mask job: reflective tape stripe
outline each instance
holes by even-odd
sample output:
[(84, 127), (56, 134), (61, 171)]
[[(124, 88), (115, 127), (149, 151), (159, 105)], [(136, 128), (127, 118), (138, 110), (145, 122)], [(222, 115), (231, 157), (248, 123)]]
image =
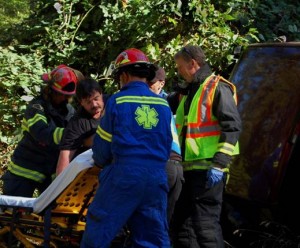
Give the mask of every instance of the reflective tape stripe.
[(46, 117), (40, 114), (36, 114), (34, 117), (27, 120), (27, 125), (29, 129), (32, 125), (33, 125), (37, 123), (38, 121), (42, 121), (46, 123), (47, 125), (47, 121)]
[(51, 181), (53, 181), (56, 177), (56, 173), (53, 173), (51, 176)]
[(235, 146), (229, 143), (223, 142), (224, 143), (219, 143), (218, 146), (217, 151), (220, 152), (224, 153), (231, 156), (233, 153)]
[(149, 97), (141, 96), (143, 97), (135, 96), (124, 96), (122, 97), (116, 98), (116, 103), (119, 104), (132, 102), (130, 103), (152, 104), (161, 105), (163, 105), (169, 107), (167, 101), (162, 98), (154, 97)]
[(97, 134), (103, 139), (109, 142), (112, 142), (112, 135), (109, 133), (105, 131), (99, 126), (98, 126), (97, 130)]
[(61, 89), (62, 89), (62, 87), (59, 83), (55, 82), (53, 84), (56, 88)]
[(207, 170), (211, 167), (210, 166), (200, 165), (191, 165), (187, 166), (183, 166), (183, 171), (199, 170)]
[[(199, 170), (207, 170), (211, 168), (212, 168), (212, 162), (210, 161), (203, 160), (203, 162), (182, 162), (183, 169), (184, 171)], [(225, 173), (229, 173), (229, 168), (226, 168), (228, 167), (220, 169), (220, 170)]]
[(25, 131), (29, 132), (29, 128), (27, 122), (28, 121), (24, 118), (23, 118), (21, 127), (23, 131)]
[(24, 118), (23, 118), (21, 127), (23, 131), (27, 131), (27, 132), (31, 131), (28, 129), (35, 124), (40, 121), (42, 121), (47, 124), (47, 120), (46, 117), (40, 114), (36, 114), (34, 117), (27, 120)]
[(220, 81), (221, 81), (228, 84), (231, 88), (233, 92), (233, 97), (236, 104), (237, 104), (237, 99), (236, 88), (234, 84), (233, 84), (229, 81), (222, 77), (221, 76)]
[[(213, 95), (213, 91), (215, 88), (219, 80), (219, 77), (213, 76), (210, 77), (208, 83), (205, 84), (200, 98), (199, 104), (201, 104), (201, 120), (203, 123), (211, 121), (212, 113), (212, 107)], [(200, 120), (200, 115), (199, 117), (199, 122)]]
[(212, 123), (212, 125), (202, 126), (194, 127), (190, 127), (193, 125), (188, 125), (188, 129), (186, 137), (189, 138), (193, 138), (209, 136), (218, 135), (220, 134), (220, 127), (217, 123), (216, 125)]
[(55, 144), (59, 144), (61, 140), (63, 134), (64, 128), (57, 127), (54, 131), (53, 134), (53, 139)]
[[(203, 87), (197, 107), (197, 118), (196, 122), (187, 123), (187, 138), (197, 138), (209, 136), (215, 136), (220, 135), (220, 127), (217, 120), (214, 120), (212, 114), (212, 103), (215, 89), (220, 77), (218, 77), (213, 75), (204, 82)], [(184, 116), (184, 125), (185, 125), (187, 117), (188, 116)]]
[(183, 169), (184, 171), (199, 170), (207, 170), (212, 167), (210, 166), (212, 165), (211, 161), (203, 160), (200, 160), (196, 161), (186, 161), (182, 162)]
[(41, 183), (42, 182), (43, 182), (46, 177), (45, 176), (45, 175), (39, 172), (33, 170), (27, 169), (17, 165), (12, 162), (11, 161), (8, 165), (8, 170), (12, 173), (17, 175), (20, 176), (36, 181)]

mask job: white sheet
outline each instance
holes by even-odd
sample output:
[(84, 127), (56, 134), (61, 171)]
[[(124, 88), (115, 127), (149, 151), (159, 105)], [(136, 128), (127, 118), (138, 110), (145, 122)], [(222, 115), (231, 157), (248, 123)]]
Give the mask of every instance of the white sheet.
[(50, 203), (56, 199), (59, 195), (75, 178), (83, 169), (89, 168), (93, 166), (94, 162), (92, 158), (92, 150), (90, 149), (85, 152), (77, 156), (59, 176), (55, 178), (55, 179), (43, 193), (37, 198), (16, 197), (14, 196), (0, 195), (0, 205), (10, 206), (29, 207), (33, 208), (33, 213), (39, 213), (45, 209)]

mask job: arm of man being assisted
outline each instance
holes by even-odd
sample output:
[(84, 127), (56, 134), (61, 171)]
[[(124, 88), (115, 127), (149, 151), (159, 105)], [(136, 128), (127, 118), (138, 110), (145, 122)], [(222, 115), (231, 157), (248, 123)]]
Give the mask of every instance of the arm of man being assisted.
[(218, 149), (214, 156), (212, 160), (213, 165), (208, 174), (208, 187), (211, 187), (220, 181), (223, 177), (223, 169), (227, 167), (230, 163), (233, 154), (242, 128), (241, 119), (237, 109), (237, 105), (234, 98), (234, 92), (228, 84), (220, 82), (217, 86), (213, 102), (213, 114), (217, 117), (221, 130), (220, 138), (219, 140)]

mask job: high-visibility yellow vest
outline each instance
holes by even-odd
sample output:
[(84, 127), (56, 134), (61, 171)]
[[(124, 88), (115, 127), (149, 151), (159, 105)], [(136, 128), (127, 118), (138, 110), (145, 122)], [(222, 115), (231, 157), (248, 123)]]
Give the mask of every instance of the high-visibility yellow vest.
[(219, 143), (220, 133), (221, 133), (219, 124), (217, 119), (213, 114), (212, 108), (215, 91), (220, 80), (229, 85), (234, 93), (233, 98), (237, 104), (236, 90), (234, 85), (220, 76), (210, 75), (199, 88), (192, 100), (189, 111), (187, 115), (184, 114), (184, 107), (187, 96), (183, 97), (178, 107), (176, 114), (176, 125), (180, 144), (182, 148), (182, 130), (183, 126), (187, 126), (187, 130), (185, 142), (185, 150), (184, 161), (190, 161), (203, 160), (212, 158), (216, 152), (222, 152), (229, 155), (234, 155), (239, 154), (239, 149), (238, 142), (235, 146), (225, 142)]

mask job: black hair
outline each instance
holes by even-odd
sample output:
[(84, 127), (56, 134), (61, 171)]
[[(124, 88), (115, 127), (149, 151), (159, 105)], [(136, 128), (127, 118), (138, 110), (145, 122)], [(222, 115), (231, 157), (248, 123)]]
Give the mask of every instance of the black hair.
[(202, 66), (206, 64), (206, 57), (201, 47), (192, 45), (188, 45), (184, 47), (179, 51), (175, 54), (174, 58), (182, 57), (185, 61), (189, 62), (192, 58), (193, 59), (197, 62), (199, 66)]
[(135, 76), (141, 78), (145, 78), (149, 81), (153, 79), (155, 76), (155, 72), (157, 69), (157, 67), (155, 65), (146, 63), (135, 63), (137, 64), (127, 65), (122, 67), (118, 69), (114, 76), (115, 80), (117, 80), (118, 81), (120, 76), (122, 73), (123, 72), (129, 73), (130, 75)]
[(102, 94), (102, 89), (99, 83), (95, 80), (91, 78), (85, 78), (87, 79), (80, 80), (77, 85), (76, 92), (76, 97), (78, 101), (82, 101), (81, 100), (89, 97), (95, 92), (100, 92), (98, 93)]

